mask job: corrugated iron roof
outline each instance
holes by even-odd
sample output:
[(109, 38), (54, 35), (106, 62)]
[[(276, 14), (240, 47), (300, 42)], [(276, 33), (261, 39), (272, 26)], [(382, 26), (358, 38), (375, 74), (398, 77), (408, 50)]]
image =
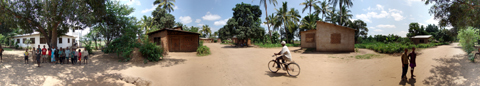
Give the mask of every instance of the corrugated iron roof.
[(410, 38), (429, 38), (433, 36), (431, 35), (419, 35), (415, 36)]

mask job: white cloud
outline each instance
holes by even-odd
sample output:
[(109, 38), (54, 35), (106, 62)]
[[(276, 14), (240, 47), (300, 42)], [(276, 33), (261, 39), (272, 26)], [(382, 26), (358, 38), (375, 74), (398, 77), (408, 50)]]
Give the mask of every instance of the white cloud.
[(364, 11), (368, 11), (379, 10), (384, 10), (384, 6), (383, 6), (379, 4), (378, 5), (377, 3), (376, 8), (374, 8), (368, 7), (367, 9), (363, 9)]
[[(373, 10), (377, 10), (381, 10), (380, 13), (374, 12), (369, 12), (365, 14), (359, 14), (355, 15), (355, 18), (360, 19), (366, 22), (371, 23), (372, 23), (371, 18), (385, 18), (391, 16), (393, 17), (395, 21), (399, 21), (405, 19), (405, 17), (400, 14), (403, 14), (403, 12), (399, 10), (395, 9), (387, 9), (390, 11), (385, 11), (383, 6), (377, 4), (377, 8), (373, 8)], [(366, 10), (372, 10), (370, 7)]]
[(197, 24), (197, 26), (201, 27), (202, 26), (205, 24)]
[(190, 16), (185, 16), (187, 17), (180, 16), (180, 19), (183, 24), (187, 24), (191, 22), (192, 22), (192, 20)]
[(370, 23), (373, 22), (369, 19), (374, 18), (384, 18), (388, 16), (388, 13), (385, 11), (381, 11), (381, 13), (379, 14), (375, 12), (368, 12), (367, 14), (363, 14), (355, 15), (356, 18), (363, 20)]
[(409, 33), (405, 31), (401, 31), (394, 34), (398, 35), (402, 37), (406, 37), (406, 34)]
[(421, 0), (406, 0), (408, 6), (412, 6), (412, 3), (417, 2), (421, 2)]
[(222, 25), (226, 25), (227, 21), (231, 18), (227, 18), (227, 19), (216, 21), (215, 20), (214, 25), (218, 26)]
[(400, 14), (403, 14), (403, 12), (399, 10), (395, 9), (389, 9), (389, 11), (391, 15), (394, 19), (395, 21), (399, 21), (405, 19), (405, 17)]
[(194, 22), (199, 23), (201, 22), (201, 19), (195, 19), (197, 20)]
[(148, 9), (145, 9), (141, 11), (141, 13), (145, 13), (150, 12), (154, 10), (155, 10), (155, 8), (159, 5), (153, 5), (152, 8)]
[(378, 25), (375, 27), (380, 28), (396, 28), (396, 26), (394, 25)]
[(116, 1), (125, 2), (126, 5), (130, 5), (134, 4), (137, 5), (141, 5), (141, 2), (137, 0), (118, 0)]
[(438, 25), (439, 20), (435, 20), (433, 16), (431, 18), (425, 21), (425, 22), (429, 24), (433, 24)]
[(206, 15), (202, 17), (204, 19), (202, 20), (207, 20), (211, 21), (220, 19), (221, 17), (220, 16), (216, 14), (212, 14), (209, 12), (208, 11)]
[(176, 6), (175, 5), (173, 9), (175, 10), (180, 9)]
[(379, 29), (376, 29), (372, 31), (378, 32), (382, 32), (384, 30)]

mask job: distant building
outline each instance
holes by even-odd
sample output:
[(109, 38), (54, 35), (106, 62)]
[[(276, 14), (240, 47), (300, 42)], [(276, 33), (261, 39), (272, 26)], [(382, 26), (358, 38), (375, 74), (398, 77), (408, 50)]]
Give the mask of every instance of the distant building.
[(203, 41), (203, 43), (213, 43), (213, 39), (209, 38), (200, 38), (201, 41)]
[(350, 28), (320, 21), (317, 21), (317, 26), (315, 30), (311, 30), (305, 31), (300, 32), (301, 38), (301, 47), (304, 48), (315, 48), (317, 52), (318, 51), (331, 52), (352, 52), (354, 51), (355, 37), (355, 29)]
[(148, 37), (150, 42), (153, 42), (159, 45), (164, 48), (164, 51), (169, 52), (195, 52), (197, 49), (199, 45), (199, 33), (184, 31), (183, 31), (182, 27), (177, 27), (173, 28), (166, 28), (152, 32), (148, 33)]
[(414, 44), (427, 43), (431, 42), (428, 40), (432, 38), (432, 35), (416, 35), (416, 36), (409, 38), (413, 41), (411, 42), (414, 42)]
[[(15, 43), (21, 47), (26, 48), (27, 46), (32, 47), (38, 47), (36, 46), (40, 45), (42, 49), (43, 48), (44, 44), (46, 48), (50, 48), (49, 47), (45, 38), (44, 37), (37, 33), (38, 34), (22, 35), (14, 36), (13, 38)], [(57, 48), (61, 48), (72, 47), (74, 43), (78, 43), (74, 36), (68, 35), (65, 35), (57, 37)], [(31, 40), (31, 43), (27, 44), (27, 40)]]

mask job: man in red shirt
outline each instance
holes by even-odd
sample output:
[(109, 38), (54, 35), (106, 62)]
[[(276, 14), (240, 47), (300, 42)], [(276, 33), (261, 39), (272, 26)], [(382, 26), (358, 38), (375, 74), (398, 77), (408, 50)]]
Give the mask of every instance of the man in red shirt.
[(47, 49), (45, 48), (45, 44), (41, 50), (42, 51), (41, 55), (42, 53), (42, 63), (45, 63), (46, 61), (47, 56), (46, 52), (47, 54)]

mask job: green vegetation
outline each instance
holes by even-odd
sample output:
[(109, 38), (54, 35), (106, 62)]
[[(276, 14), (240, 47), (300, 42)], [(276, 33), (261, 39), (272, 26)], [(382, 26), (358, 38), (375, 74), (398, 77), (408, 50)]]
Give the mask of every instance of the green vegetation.
[(6, 51), (12, 51), (14, 49), (6, 48), (2, 48)]
[(459, 32), (457, 37), (459, 38), (460, 46), (462, 46), (462, 48), (465, 52), (469, 53), (476, 50), (474, 46), (475, 43), (480, 37), (478, 34), (479, 34), (479, 30), (475, 28), (471, 27), (467, 27), (469, 28), (459, 31)]
[(445, 45), (450, 44), (445, 42), (443, 43), (436, 43), (420, 44), (416, 45), (412, 44), (398, 43), (392, 43), (374, 42), (370, 42), (372, 43), (367, 43), (355, 44), (355, 47), (358, 48), (364, 48), (373, 50), (380, 53), (399, 53), (403, 51), (403, 49), (409, 49), (413, 47), (420, 48), (427, 48), (436, 46), (441, 45)]
[[(264, 43), (266, 44), (262, 43), (255, 43), (253, 44), (262, 48), (271, 48), (282, 47), (282, 45), (278, 43), (273, 43), (275, 44), (269, 43)], [(301, 45), (299, 44), (286, 44), (286, 46), (291, 47), (297, 47)]]
[(356, 55), (355, 58), (358, 59), (372, 59), (370, 58), (378, 56), (380, 55), (372, 54), (365, 54), (363, 55)]
[(204, 56), (212, 54), (210, 53), (210, 49), (206, 46), (200, 46), (199, 48), (198, 46), (197, 52), (197, 56)]
[(146, 63), (148, 61), (158, 61), (162, 59), (163, 59), (163, 48), (162, 48), (158, 46), (154, 44), (156, 43), (152, 43), (147, 40), (143, 40), (143, 44), (140, 48), (140, 52), (142, 53), (142, 57), (143, 56), (147, 59), (143, 62)]
[(239, 3), (241, 4), (236, 4), (235, 8), (231, 9), (234, 11), (233, 14), (232, 18), (227, 21), (227, 22), (228, 23), (218, 30), (219, 35), (218, 33), (220, 39), (225, 40), (229, 38), (236, 37), (240, 40), (243, 40), (251, 38), (260, 38), (264, 35), (265, 31), (263, 27), (260, 26), (261, 22), (261, 21), (260, 17), (262, 13), (258, 5), (254, 5), (243, 3)]

